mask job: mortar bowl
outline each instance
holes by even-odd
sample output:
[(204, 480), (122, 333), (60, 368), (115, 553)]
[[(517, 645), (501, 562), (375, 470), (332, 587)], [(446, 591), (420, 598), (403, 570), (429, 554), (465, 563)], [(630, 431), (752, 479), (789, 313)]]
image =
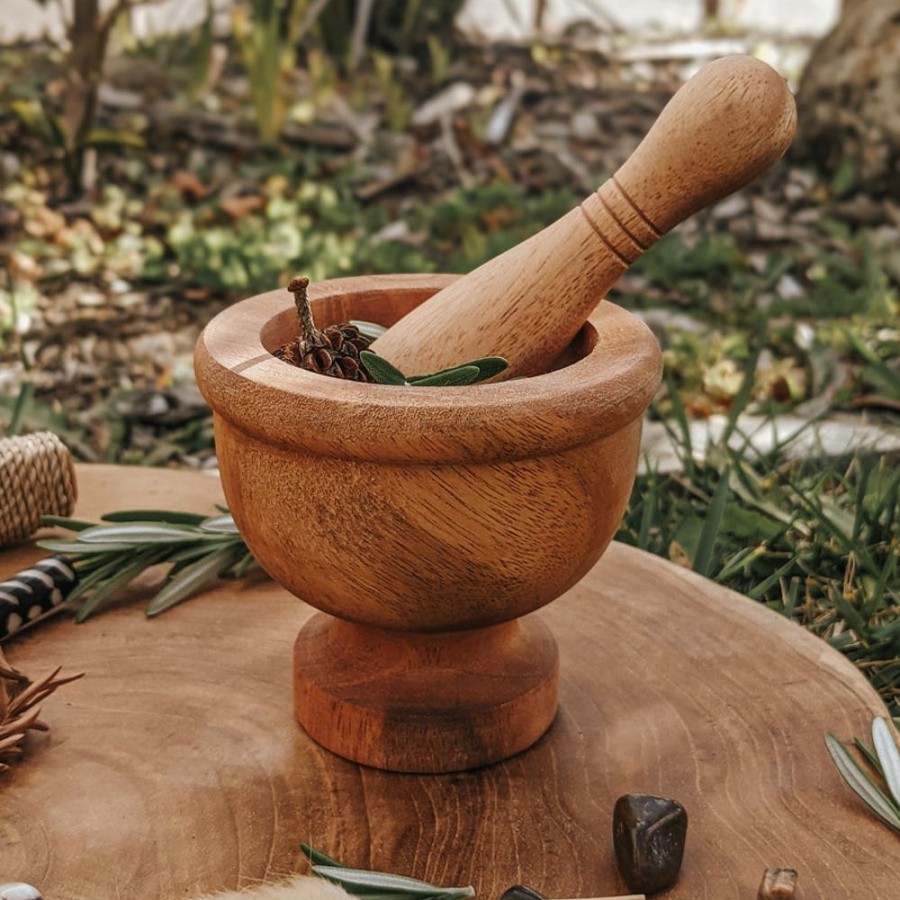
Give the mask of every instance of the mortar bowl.
[[(294, 656), (295, 711), (306, 732), (328, 749), (360, 763), (406, 772), (443, 772), (474, 768), (507, 758), (531, 745), (550, 727), (557, 707), (558, 660), (555, 641), (535, 611), (567, 591), (597, 562), (619, 525), (636, 473), (642, 416), (660, 381), (661, 358), (657, 342), (643, 323), (607, 300), (600, 304), (555, 370), (535, 377), (469, 386), (436, 388), (359, 384), (306, 372), (277, 359), (271, 352), (297, 334), (291, 295), (280, 289), (238, 303), (213, 318), (198, 341), (195, 360), (198, 384), (214, 414), (215, 440), (225, 496), (239, 529), (259, 563), (286, 589), (319, 610), (300, 630)], [(312, 285), (309, 296), (318, 326), (361, 319), (388, 326), (452, 281), (454, 276), (394, 275), (339, 279)]]

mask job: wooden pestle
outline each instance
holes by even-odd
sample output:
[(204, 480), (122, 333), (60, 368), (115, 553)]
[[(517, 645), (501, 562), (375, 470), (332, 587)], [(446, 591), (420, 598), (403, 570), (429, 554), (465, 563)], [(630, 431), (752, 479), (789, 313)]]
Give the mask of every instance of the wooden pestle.
[(610, 287), (643, 252), (680, 221), (752, 181), (784, 155), (796, 128), (795, 100), (782, 77), (765, 63), (743, 55), (712, 61), (685, 84), (669, 102), (638, 148), (614, 175), (580, 205), (536, 235), (467, 274), (405, 316), (376, 341), (372, 348), (407, 374), (435, 371), (482, 356), (503, 355), (510, 364), (498, 379), (544, 372), (570, 342)]

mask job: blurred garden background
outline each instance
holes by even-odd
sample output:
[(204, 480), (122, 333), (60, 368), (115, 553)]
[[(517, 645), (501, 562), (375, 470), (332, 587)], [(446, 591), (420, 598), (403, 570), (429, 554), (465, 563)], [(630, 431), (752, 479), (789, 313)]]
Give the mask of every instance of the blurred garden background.
[(210, 417), (193, 381), (192, 350), (200, 328), (225, 305), (305, 273), (313, 279), (381, 272), (465, 272), (547, 225), (604, 181), (633, 150), (673, 92), (707, 60), (733, 53), (752, 53), (779, 69), (797, 93), (801, 133), (787, 158), (761, 180), (674, 230), (625, 275), (610, 297), (645, 318), (664, 348), (668, 374), (647, 423), (641, 475), (619, 537), (733, 587), (813, 630), (852, 658), (900, 715), (900, 325), (900, 0), (681, 0), (491, 0), (197, 0), (140, 3), (136, 0), (3, 0), (0, 51), (0, 425), (7, 434), (53, 429), (80, 460), (216, 469)]

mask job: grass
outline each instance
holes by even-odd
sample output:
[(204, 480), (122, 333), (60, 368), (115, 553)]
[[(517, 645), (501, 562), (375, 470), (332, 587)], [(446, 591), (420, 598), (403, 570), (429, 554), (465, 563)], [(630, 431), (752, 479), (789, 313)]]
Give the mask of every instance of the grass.
[[(652, 471), (639, 476), (617, 539), (686, 566), (765, 605), (808, 629), (852, 660), (879, 693), (893, 717), (900, 717), (900, 468), (888, 458), (855, 456), (841, 459), (786, 461), (782, 447), (758, 456), (737, 431), (739, 404), (735, 406), (723, 438), (698, 462), (693, 455), (687, 418), (676, 398), (673, 415), (666, 421), (683, 462), (681, 471), (665, 475)], [(753, 380), (752, 366), (745, 373), (744, 390)]]

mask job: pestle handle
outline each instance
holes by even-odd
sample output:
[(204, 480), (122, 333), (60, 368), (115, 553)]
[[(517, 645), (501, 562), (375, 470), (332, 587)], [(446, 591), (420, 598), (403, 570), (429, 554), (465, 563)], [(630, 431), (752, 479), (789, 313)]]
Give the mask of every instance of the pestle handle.
[(434, 371), (482, 356), (503, 355), (511, 365), (499, 378), (544, 372), (566, 347), (608, 290), (639, 256), (677, 223), (753, 180), (783, 156), (795, 131), (796, 113), (793, 97), (782, 77), (766, 64), (751, 57), (729, 56), (708, 64), (683, 86), (669, 102), (640, 145), (614, 175), (580, 205), (536, 235), (467, 274), (405, 316), (374, 343), (373, 349), (409, 375)]

